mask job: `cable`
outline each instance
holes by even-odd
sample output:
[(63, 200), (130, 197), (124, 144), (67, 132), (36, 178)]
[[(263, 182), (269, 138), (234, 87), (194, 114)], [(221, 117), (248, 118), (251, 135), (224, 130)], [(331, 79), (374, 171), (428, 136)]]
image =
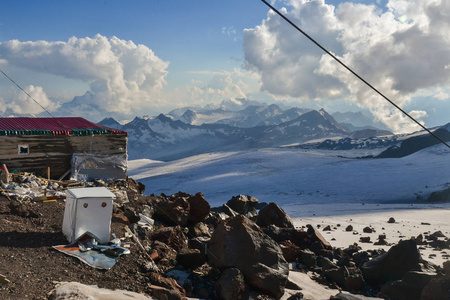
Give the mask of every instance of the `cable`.
[(2, 70), (0, 68), (0, 72), (5, 76), (13, 83), (22, 91), (37, 104), (44, 110), (52, 117), (54, 118), (54, 116), (45, 108), (36, 100), (27, 92), (20, 86)]
[(320, 48), (350, 72), (372, 89), (404, 114), (438, 140), (449, 148), (450, 148), (450, 145), (444, 141), (426, 127), (416, 120), (400, 107), (383, 94), (350, 68), (346, 65), (334, 55), (325, 48), (306, 33), (296, 25), (289, 19), (281, 13), (266, 1), (264, 0), (260, 0), (264, 3), (272, 10), (276, 13), (296, 29)]

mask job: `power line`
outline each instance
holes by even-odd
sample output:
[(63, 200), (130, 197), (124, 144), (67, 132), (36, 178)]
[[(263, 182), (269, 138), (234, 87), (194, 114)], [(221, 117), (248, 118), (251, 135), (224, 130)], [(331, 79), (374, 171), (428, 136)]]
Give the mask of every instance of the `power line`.
[(54, 118), (54, 116), (44, 107), (36, 100), (27, 92), (11, 78), (4, 72), (0, 68), (0, 72), (5, 76), (13, 83), (22, 91), (37, 104), (44, 110), (52, 117)]
[(345, 68), (355, 76), (363, 82), (382, 97), (408, 117), (418, 125), (425, 130), (434, 137), (449, 148), (450, 148), (450, 145), (440, 138), (426, 127), (419, 122), (410, 115), (400, 107), (368, 82), (349, 67), (345, 64), (329, 51), (305, 32), (296, 25), (289, 19), (281, 13), (266, 1), (264, 0), (260, 0), (264, 3), (272, 10), (276, 13), (296, 29), (311, 41)]

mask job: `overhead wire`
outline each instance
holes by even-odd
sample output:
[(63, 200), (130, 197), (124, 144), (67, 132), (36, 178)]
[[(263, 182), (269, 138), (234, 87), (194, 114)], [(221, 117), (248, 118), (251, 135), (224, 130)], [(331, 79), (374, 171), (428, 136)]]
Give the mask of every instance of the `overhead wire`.
[(449, 148), (450, 148), (450, 145), (443, 140), (430, 130), (421, 123), (415, 119), (409, 114), (399, 106), (382, 93), (354, 71), (333, 54), (324, 47), (309, 35), (300, 28), (288, 18), (285, 16), (265, 0), (260, 0), (264, 3), (272, 10), (276, 13), (311, 41), (346, 69), (363, 82), (392, 105), (399, 110), (413, 121), (423, 129)]
[(54, 118), (54, 116), (44, 107), (36, 100), (27, 92), (18, 84), (2, 70), (0, 68), (0, 72), (6, 77), (22, 91), (31, 99), (37, 104), (52, 117)]

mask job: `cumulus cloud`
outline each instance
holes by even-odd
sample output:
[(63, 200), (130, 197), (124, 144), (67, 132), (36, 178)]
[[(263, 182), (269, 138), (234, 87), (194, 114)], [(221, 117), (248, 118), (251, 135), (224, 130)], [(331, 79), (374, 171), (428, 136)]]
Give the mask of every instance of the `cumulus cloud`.
[(248, 94), (255, 91), (255, 87), (252, 87), (252, 82), (260, 77), (251, 72), (243, 72), (235, 68), (232, 72), (227, 71), (217, 72), (203, 71), (191, 72), (189, 73), (198, 74), (209, 75), (212, 77), (207, 81), (197, 80), (193, 80), (191, 85), (186, 87), (187, 93), (184, 92), (183, 98), (186, 103), (199, 105), (203, 105), (213, 103), (218, 103), (226, 99), (246, 98)]
[(9, 64), (38, 72), (62, 76), (66, 78), (79, 80), (89, 83), (91, 93), (95, 95), (92, 100), (98, 105), (108, 111), (115, 112), (130, 113), (150, 104), (157, 105), (161, 101), (159, 97), (167, 74), (168, 63), (156, 56), (152, 50), (143, 45), (137, 45), (130, 41), (122, 40), (116, 37), (107, 38), (99, 34), (91, 38), (82, 38), (72, 37), (66, 42), (29, 41), (25, 42), (14, 40), (0, 43), (0, 57)]
[[(27, 94), (20, 92), (16, 93), (13, 97), (12, 101), (4, 104), (4, 112), (7, 108), (14, 114), (38, 114), (45, 111), (44, 109), (50, 112), (55, 111), (59, 106), (59, 104), (52, 102), (47, 96), (42, 87), (38, 86), (28, 85), (24, 90)], [(38, 102), (33, 101), (28, 95)]]
[[(342, 3), (337, 7), (327, 4), (322, 0), (310, 1), (303, 0), (297, 1), (282, 1), (288, 7), (281, 9), (286, 16), (337, 56), (345, 63), (400, 106), (404, 106), (417, 93), (423, 90), (434, 91), (437, 98), (443, 97), (440, 89), (450, 85), (450, 69), (446, 67), (450, 61), (450, 2), (438, 0), (389, 0), (385, 11), (373, 5), (353, 3)], [(262, 80), (262, 89), (274, 94), (296, 97), (301, 100), (322, 99), (349, 99), (362, 107), (369, 108), (376, 117), (397, 132), (407, 131), (417, 129), (416, 125), (392, 107), (387, 102), (335, 62), (273, 12), (269, 12), (262, 24), (244, 31), (244, 45), (247, 68), (259, 73)], [(412, 112), (419, 117), (423, 117), (426, 112)]]

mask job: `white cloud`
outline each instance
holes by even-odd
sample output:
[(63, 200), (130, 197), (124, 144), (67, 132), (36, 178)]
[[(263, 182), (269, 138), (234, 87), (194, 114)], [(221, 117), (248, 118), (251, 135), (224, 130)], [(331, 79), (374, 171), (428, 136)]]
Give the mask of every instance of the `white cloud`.
[[(386, 12), (373, 5), (349, 3), (342, 3), (337, 8), (322, 1), (282, 1), (288, 8), (282, 8), (285, 15), (359, 74), (400, 106), (409, 102), (414, 95), (424, 89), (433, 90), (450, 85), (450, 69), (446, 67), (450, 62), (450, 2), (438, 0), (389, 0)], [(269, 12), (262, 24), (244, 32), (244, 45), (247, 68), (260, 74), (262, 81), (262, 89), (274, 94), (295, 97), (301, 100), (310, 99), (348, 99), (365, 108), (369, 108), (376, 117), (394, 130), (399, 132), (417, 129), (418, 127), (357, 79), (273, 12)], [(434, 96), (442, 98), (442, 93)]]
[(168, 64), (156, 56), (151, 49), (143, 45), (137, 45), (130, 41), (122, 40), (116, 37), (108, 38), (98, 34), (92, 38), (82, 38), (72, 37), (66, 42), (59, 41), (55, 42), (40, 41), (32, 42), (22, 42), (15, 40), (0, 43), (0, 55), (4, 61), (11, 65), (24, 68), (38, 72), (56, 75), (71, 79), (75, 79), (90, 83), (90, 92), (96, 96), (92, 100), (108, 111), (114, 112), (131, 113), (151, 104), (153, 105), (161, 103), (160, 93), (165, 82)]
[[(13, 98), (11, 102), (3, 104), (5, 109), (10, 109), (13, 114), (38, 114), (45, 111), (43, 108), (48, 111), (51, 112), (55, 111), (60, 105), (51, 101), (47, 96), (42, 87), (38, 86), (28, 85), (24, 90), (28, 95), (21, 91), (17, 92)], [(34, 100), (30, 99), (29, 94)], [(34, 102), (35, 99), (38, 103)]]
[(190, 71), (189, 74), (198, 75), (202, 77), (208, 77), (205, 79), (192, 79), (191, 85), (187, 86), (182, 90), (178, 89), (170, 93), (171, 102), (177, 102), (179, 106), (181, 106), (215, 104), (219, 103), (226, 99), (246, 98), (248, 95), (257, 91), (258, 87), (259, 76), (257, 74), (250, 72), (242, 72), (242, 70), (236, 69), (232, 71), (222, 71), (218, 72), (210, 71)]

